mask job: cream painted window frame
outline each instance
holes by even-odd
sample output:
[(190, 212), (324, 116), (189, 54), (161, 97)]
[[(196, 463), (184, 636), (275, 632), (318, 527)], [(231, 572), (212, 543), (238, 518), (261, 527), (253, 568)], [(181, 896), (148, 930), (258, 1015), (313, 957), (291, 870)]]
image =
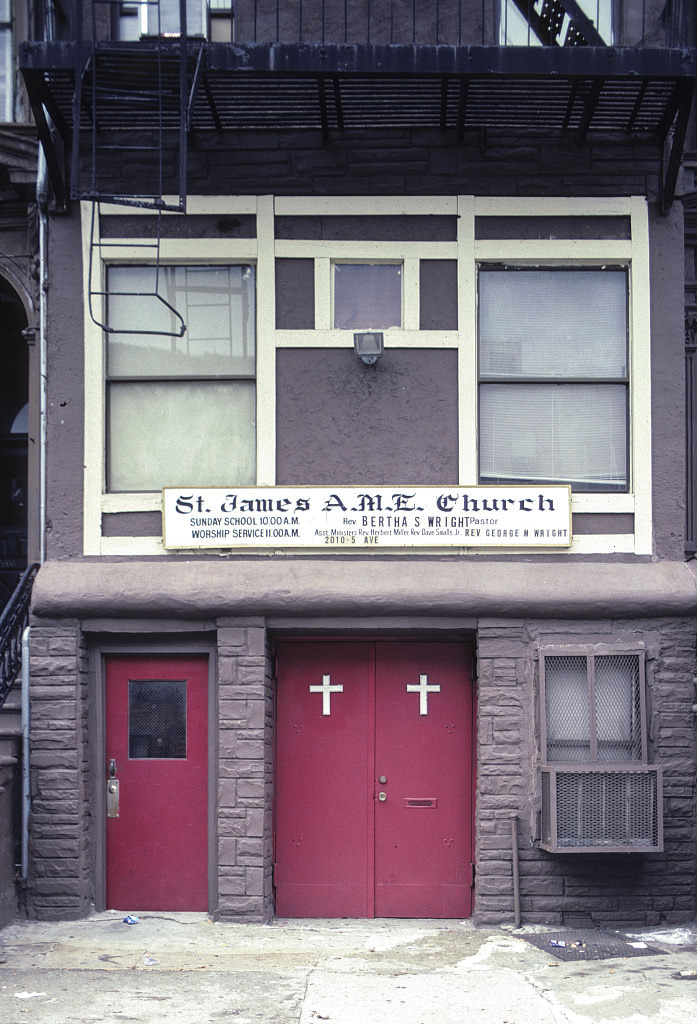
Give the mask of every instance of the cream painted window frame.
[[(629, 290), (630, 491), (626, 493), (586, 493), (572, 495), (572, 510), (578, 513), (633, 513), (634, 533), (575, 536), (570, 554), (652, 553), (650, 328), (648, 207), (644, 197), (583, 199), (472, 197), (291, 197), (245, 197), (189, 197), (188, 214), (255, 214), (258, 234), (252, 239), (162, 239), (160, 259), (169, 263), (250, 262), (257, 266), (257, 305), (257, 485), (275, 484), (275, 353), (278, 348), (353, 347), (353, 331), (332, 328), (332, 268), (335, 261), (398, 262), (403, 265), (403, 326), (385, 331), (385, 347), (455, 349), (458, 355), (459, 421), (459, 483), (474, 484), (478, 478), (477, 421), (477, 269), (480, 264), (503, 262), (524, 266), (622, 265), (628, 268)], [(91, 425), (85, 434), (84, 549), (85, 555), (166, 554), (160, 537), (101, 537), (101, 516), (118, 512), (160, 511), (161, 494), (106, 494), (104, 486), (104, 334), (90, 318), (85, 301), (85, 423)], [(274, 216), (448, 215), (457, 217), (457, 239), (439, 242), (388, 241), (274, 240)], [(503, 217), (629, 216), (632, 236), (627, 240), (475, 240), (475, 216)], [(314, 260), (315, 330), (275, 329), (275, 259), (295, 257)], [(423, 259), (455, 259), (458, 263), (458, 330), (419, 331), (419, 261)], [(93, 290), (102, 290), (104, 267), (110, 262), (143, 262), (143, 251), (125, 239), (108, 239), (95, 250)], [(91, 204), (82, 203), (84, 289), (88, 289)], [(103, 208), (111, 216), (127, 215), (128, 207)]]

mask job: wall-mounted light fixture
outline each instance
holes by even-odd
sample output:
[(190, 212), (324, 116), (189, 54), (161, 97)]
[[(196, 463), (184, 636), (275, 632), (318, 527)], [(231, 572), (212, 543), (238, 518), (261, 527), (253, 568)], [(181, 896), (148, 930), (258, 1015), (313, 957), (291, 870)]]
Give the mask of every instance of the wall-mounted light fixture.
[(382, 332), (367, 331), (354, 333), (354, 350), (357, 356), (367, 365), (371, 365), (375, 364), (384, 351), (384, 340)]

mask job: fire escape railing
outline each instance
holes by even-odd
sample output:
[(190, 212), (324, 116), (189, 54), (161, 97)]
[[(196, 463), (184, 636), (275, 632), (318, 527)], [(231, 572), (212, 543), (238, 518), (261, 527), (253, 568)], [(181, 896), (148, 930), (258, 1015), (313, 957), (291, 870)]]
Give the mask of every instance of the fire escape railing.
[(21, 669), (22, 663), (22, 635), (29, 621), (29, 611), (33, 582), (39, 567), (37, 563), (32, 563), (25, 571), (0, 617), (0, 708), (3, 705)]
[[(320, 130), (327, 141), (333, 131), (406, 126), (453, 128), (459, 144), (467, 131), (518, 130), (519, 126), (566, 133), (617, 132), (654, 140), (667, 150), (659, 176), (663, 209), (674, 200), (695, 86), (694, 0), (641, 0), (629, 5), (606, 0), (481, 0), (481, 17), (473, 18), (473, 0), (363, 0), (359, 5), (339, 0), (136, 0), (74, 0), (73, 26), (81, 25), (83, 11), (98, 10), (89, 40), (79, 33), (21, 47), (22, 69), (58, 207), (76, 199), (147, 207), (160, 211), (186, 212), (189, 147), (216, 134), (224, 146), (226, 131), (267, 129)], [(119, 38), (118, 14), (139, 11), (133, 37)], [(217, 19), (227, 17), (226, 39)], [(512, 34), (503, 16), (517, 20)]]

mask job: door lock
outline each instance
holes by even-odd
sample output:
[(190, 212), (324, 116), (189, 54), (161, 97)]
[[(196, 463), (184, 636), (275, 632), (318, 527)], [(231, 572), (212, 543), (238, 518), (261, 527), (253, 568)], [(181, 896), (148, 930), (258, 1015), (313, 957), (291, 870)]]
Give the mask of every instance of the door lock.
[(108, 818), (114, 818), (119, 817), (119, 808), (120, 786), (119, 781), (116, 777), (116, 763), (115, 759), (109, 759), (106, 801), (106, 813)]
[(381, 775), (379, 778), (379, 782), (384, 785), (387, 781), (387, 777), (385, 775)]

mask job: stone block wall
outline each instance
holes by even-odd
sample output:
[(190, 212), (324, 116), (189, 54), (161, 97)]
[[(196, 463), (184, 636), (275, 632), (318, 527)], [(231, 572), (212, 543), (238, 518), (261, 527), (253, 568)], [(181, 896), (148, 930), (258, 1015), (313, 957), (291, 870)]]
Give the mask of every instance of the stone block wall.
[[(693, 920), (697, 909), (697, 858), (695, 808), (696, 729), (692, 710), (695, 667), (695, 623), (689, 619), (633, 622), (607, 621), (516, 622), (507, 620), (481, 622), (478, 641), (478, 768), (476, 814), (476, 881), (475, 916), (481, 924), (513, 919), (513, 894), (511, 818), (517, 817), (520, 872), (521, 915), (524, 922), (606, 926), (672, 924)], [(539, 848), (539, 819), (540, 801), (536, 650), (537, 643), (609, 643), (613, 640), (646, 644), (647, 656), (647, 695), (649, 714), (649, 760), (664, 767), (664, 850), (663, 854), (633, 855), (550, 854)]]
[(270, 732), (268, 726), (270, 682), (265, 642), (265, 630), (262, 624), (240, 624), (233, 620), (225, 620), (218, 623), (218, 670), (219, 768), (217, 817), (218, 829), (218, 909), (221, 919), (263, 920), (269, 917), (271, 860), (269, 811), (267, 807), (267, 791), (269, 786)]
[[(482, 924), (513, 920), (512, 818), (516, 819), (519, 851), (521, 911), (524, 922), (605, 926), (675, 924), (693, 920), (697, 911), (697, 835), (695, 797), (696, 730), (694, 713), (695, 623), (691, 620), (611, 621), (538, 621), (486, 619), (478, 625), (478, 681), (475, 920)], [(646, 647), (650, 761), (662, 765), (664, 774), (664, 853), (647, 855), (551, 854), (539, 849), (540, 813), (537, 646), (546, 643), (587, 643), (640, 642)], [(41, 620), (32, 624), (31, 698), (32, 702), (31, 757), (32, 779), (31, 857), (27, 896), (29, 914), (44, 919), (74, 919), (88, 914), (95, 890), (94, 840), (99, 823), (93, 820), (88, 765), (88, 659), (77, 620)], [(217, 840), (217, 908), (221, 919), (265, 921), (273, 917), (273, 755), (274, 711), (273, 658), (263, 620), (224, 619), (217, 623), (217, 737), (217, 804), (210, 811)]]
[(93, 893), (91, 887), (90, 809), (88, 777), (88, 745), (87, 656), (76, 620), (41, 620), (32, 623), (31, 644), (31, 729), (30, 733), (32, 797), (30, 825), (30, 871), (28, 883), (28, 905), (30, 914), (43, 919), (74, 919), (88, 914)]
[[(510, 132), (469, 130), (460, 141), (455, 131), (404, 128), (353, 131), (324, 139), (321, 131), (244, 131), (198, 134), (188, 152), (188, 194), (379, 195), (438, 195), (442, 194), (592, 196), (645, 195), (654, 201), (659, 197), (660, 147), (652, 140), (630, 139), (623, 135), (588, 138), (582, 145), (571, 135), (546, 131)], [(107, 173), (114, 172), (114, 181), (103, 181), (104, 187), (113, 186), (119, 193), (131, 183), (139, 190), (157, 186), (157, 168), (152, 158), (135, 156), (119, 166), (114, 155)], [(174, 170), (179, 166), (176, 148), (165, 147), (164, 166)], [(129, 136), (130, 143), (148, 145), (147, 132)], [(86, 151), (82, 158), (82, 174), (88, 173), (91, 157)], [(165, 183), (165, 191), (178, 192), (176, 177)]]
[(0, 739), (0, 821), (2, 825), (0, 832), (0, 929), (14, 917), (17, 910), (15, 883), (15, 874), (16, 852), (15, 845), (18, 804), (21, 797), (20, 791), (21, 769), (19, 761), (20, 744), (18, 740)]

